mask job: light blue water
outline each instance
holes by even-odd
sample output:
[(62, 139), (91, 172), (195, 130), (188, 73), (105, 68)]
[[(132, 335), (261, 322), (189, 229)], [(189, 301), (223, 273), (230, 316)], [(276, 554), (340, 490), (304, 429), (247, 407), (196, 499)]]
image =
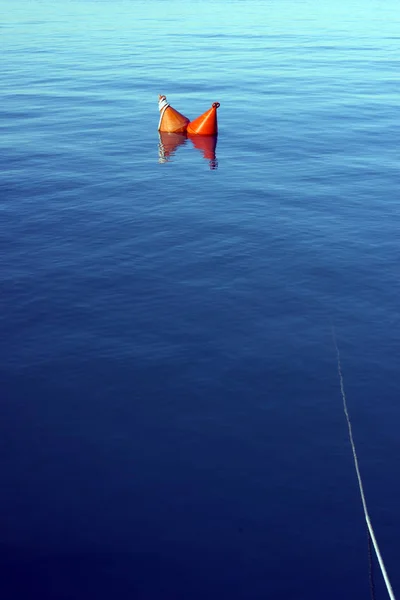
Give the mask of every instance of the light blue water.
[[(70, 0), (0, 1), (2, 58), (0, 69), (0, 222), (1, 482), (0, 508), (2, 591), (5, 598), (193, 598), (259, 599), (264, 598), (365, 598), (369, 594), (366, 534), (342, 408), (332, 328), (336, 329), (345, 384), (371, 516), (393, 585), (400, 594), (398, 437), (400, 371), (399, 366), (399, 107), (400, 13), (396, 2), (319, 3), (314, 0), (167, 2)], [(188, 139), (163, 161), (158, 132), (157, 94), (165, 94), (173, 106), (192, 119), (220, 101), (216, 161), (210, 164)], [(385, 595), (375, 566), (376, 586)]]

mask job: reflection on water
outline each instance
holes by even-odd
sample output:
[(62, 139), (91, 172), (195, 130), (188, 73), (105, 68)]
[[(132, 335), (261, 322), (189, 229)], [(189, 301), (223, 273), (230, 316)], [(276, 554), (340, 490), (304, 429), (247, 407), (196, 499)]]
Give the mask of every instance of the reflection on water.
[(215, 170), (218, 166), (218, 162), (216, 158), (217, 135), (195, 135), (193, 136), (189, 136), (195, 148), (199, 150), (203, 153), (204, 158), (209, 161), (210, 169)]
[(169, 161), (175, 153), (178, 147), (185, 144), (187, 140), (187, 135), (180, 133), (173, 133), (163, 132), (159, 131), (159, 163), (164, 163)]
[(218, 162), (216, 157), (217, 135), (197, 135), (189, 136), (185, 133), (171, 133), (159, 131), (159, 142), (158, 147), (159, 163), (165, 163), (170, 161), (179, 147), (185, 145), (188, 139), (190, 139), (194, 147), (203, 153), (203, 157), (209, 161), (210, 170), (216, 170), (218, 167)]

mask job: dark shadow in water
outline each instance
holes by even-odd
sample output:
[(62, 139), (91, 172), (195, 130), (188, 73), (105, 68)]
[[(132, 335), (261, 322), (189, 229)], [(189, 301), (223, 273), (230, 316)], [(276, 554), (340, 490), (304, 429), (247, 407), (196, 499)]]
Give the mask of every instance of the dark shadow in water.
[(92, 598), (100, 599), (121, 598), (137, 598), (141, 588), (145, 587), (146, 570), (150, 580), (159, 565), (151, 565), (155, 557), (145, 559), (120, 553), (88, 552), (78, 553), (60, 553), (53, 555), (3, 548), (0, 551), (1, 570), (0, 587), (1, 597), (8, 600), (29, 600), (35, 598), (42, 600), (82, 600)]
[[(188, 138), (187, 134), (159, 132), (159, 163), (164, 163), (170, 161), (179, 147), (185, 145)], [(217, 135), (196, 135), (194, 136), (188, 136), (195, 148), (203, 153), (204, 158), (209, 161), (210, 170), (216, 170), (218, 167), (218, 162), (216, 158)]]
[(178, 553), (178, 559), (172, 545), (173, 558), (166, 551), (154, 552), (134, 550), (130, 551), (88, 548), (74, 551), (57, 551), (53, 553), (42, 550), (12, 547), (2, 544), (0, 548), (0, 597), (5, 600), (111, 600), (115, 599), (144, 600), (162, 600), (170, 598), (176, 600), (192, 600), (217, 599), (225, 597), (235, 598), (235, 592), (240, 582), (230, 580), (237, 572), (231, 573), (229, 555), (227, 564), (222, 558), (225, 573), (230, 574), (227, 581), (221, 574), (221, 557), (211, 551), (209, 560), (208, 554), (190, 549), (183, 558), (182, 553)]
[(185, 575), (173, 561), (154, 553), (127, 552), (121, 551), (87, 550), (72, 552), (57, 552), (53, 554), (48, 552), (14, 548), (0, 545), (0, 597), (9, 600), (110, 600), (114, 598), (137, 600), (156, 600), (167, 597), (168, 589), (174, 589), (174, 578), (178, 580), (185, 579)]

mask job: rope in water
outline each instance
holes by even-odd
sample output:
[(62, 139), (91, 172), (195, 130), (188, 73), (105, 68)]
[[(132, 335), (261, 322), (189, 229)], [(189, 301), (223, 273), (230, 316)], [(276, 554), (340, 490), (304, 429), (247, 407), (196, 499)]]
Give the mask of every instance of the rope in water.
[(367, 532), (368, 540), (368, 552), (369, 574), (369, 578), (370, 588), (371, 600), (376, 600), (375, 591), (374, 575), (373, 566), (373, 561), (372, 550), (371, 537), (369, 533), (370, 532)]
[(349, 414), (344, 386), (339, 349), (337, 344), (334, 326), (332, 328), (332, 333), (334, 345), (336, 350), (339, 379), (344, 411), (348, 427), (349, 437), (352, 449), (354, 461), (364, 513), (368, 529), (372, 542), (386, 586), (390, 599), (395, 600), (394, 593), (388, 577), (382, 556), (379, 549), (368, 511), (360, 472), (356, 450), (352, 432), (352, 428)]

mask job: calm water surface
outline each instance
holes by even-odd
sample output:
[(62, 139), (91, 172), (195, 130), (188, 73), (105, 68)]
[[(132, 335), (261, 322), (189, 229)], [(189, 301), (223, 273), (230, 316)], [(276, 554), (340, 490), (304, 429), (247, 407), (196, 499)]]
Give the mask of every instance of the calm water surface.
[[(0, 302), (1, 402), (0, 587), (3, 598), (79, 599), (100, 598), (261, 600), (367, 598), (369, 593), (366, 533), (342, 408), (332, 327), (337, 335), (347, 396), (371, 515), (394, 589), (400, 594), (399, 369), (400, 224), (399, 189), (400, 14), (397, 2), (319, 2), (315, 0), (183, 1), (0, 0), (2, 53), (0, 72)], [(219, 135), (214, 160), (186, 139), (175, 150), (159, 144), (157, 94), (192, 119), (219, 101)], [(385, 598), (377, 567), (376, 586)]]

